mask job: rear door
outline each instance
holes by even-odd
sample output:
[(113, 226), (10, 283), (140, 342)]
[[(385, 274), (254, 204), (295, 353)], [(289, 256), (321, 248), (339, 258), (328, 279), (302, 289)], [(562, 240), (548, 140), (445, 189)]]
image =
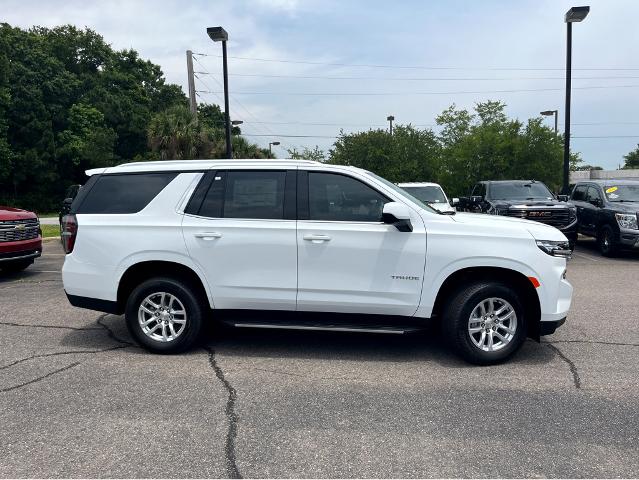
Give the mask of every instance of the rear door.
[(588, 205), (586, 202), (586, 195), (589, 187), (585, 184), (578, 184), (572, 192), (571, 201), (576, 206), (577, 210), (578, 225), (578, 229), (580, 233), (585, 233), (589, 234), (591, 233), (586, 222), (588, 215), (587, 213)]
[(190, 255), (206, 273), (216, 309), (243, 309), (294, 310), (296, 303), (297, 275), (297, 260), (295, 208), (295, 170), (264, 169), (227, 170), (207, 173), (195, 192), (187, 207), (182, 226), (184, 239)]
[(601, 203), (601, 198), (596, 188), (592, 185), (587, 188), (586, 197), (582, 213), (582, 217), (584, 225), (584, 229), (591, 235), (596, 235), (596, 222)]
[(300, 171), (298, 185), (298, 290), (297, 309), (301, 311), (321, 311), (347, 313), (399, 315), (413, 315), (419, 303), (423, 281), (426, 247), (426, 237), (423, 222), (416, 213), (412, 220), (413, 232), (400, 232), (395, 227), (382, 222), (382, 206), (391, 200), (385, 195), (360, 179), (340, 173), (321, 171)]

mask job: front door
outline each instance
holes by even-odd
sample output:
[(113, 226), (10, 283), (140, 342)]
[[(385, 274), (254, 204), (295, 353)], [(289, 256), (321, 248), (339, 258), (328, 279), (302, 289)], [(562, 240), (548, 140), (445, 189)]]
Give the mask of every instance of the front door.
[(200, 194), (199, 205), (193, 207), (190, 203), (183, 221), (183, 235), (190, 256), (206, 274), (216, 309), (242, 309), (295, 310), (297, 278), (297, 260), (295, 208), (295, 171), (273, 170), (229, 170), (207, 174), (208, 184), (199, 186), (192, 201)]
[(300, 171), (298, 187), (298, 287), (297, 310), (302, 311), (318, 311), (409, 316), (414, 314), (419, 304), (423, 280), (426, 248), (426, 235), (421, 217), (415, 213), (412, 232), (400, 232), (393, 226), (382, 222), (382, 206), (391, 200), (362, 180), (347, 175), (318, 171)]

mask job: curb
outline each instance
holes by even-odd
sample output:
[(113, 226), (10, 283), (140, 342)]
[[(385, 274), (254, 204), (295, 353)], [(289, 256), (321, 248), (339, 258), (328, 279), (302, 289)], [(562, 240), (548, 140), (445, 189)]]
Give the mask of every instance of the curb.
[(42, 238), (42, 241), (45, 242), (56, 241), (60, 241), (61, 237), (59, 236), (55, 236), (57, 237), (50, 237)]

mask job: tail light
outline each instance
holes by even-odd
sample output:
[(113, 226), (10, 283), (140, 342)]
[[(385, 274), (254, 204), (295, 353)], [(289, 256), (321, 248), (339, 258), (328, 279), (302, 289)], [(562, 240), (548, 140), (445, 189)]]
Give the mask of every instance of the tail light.
[(78, 228), (77, 220), (75, 214), (68, 214), (62, 217), (62, 228), (61, 237), (64, 250), (67, 255), (72, 252), (74, 247), (77, 234)]

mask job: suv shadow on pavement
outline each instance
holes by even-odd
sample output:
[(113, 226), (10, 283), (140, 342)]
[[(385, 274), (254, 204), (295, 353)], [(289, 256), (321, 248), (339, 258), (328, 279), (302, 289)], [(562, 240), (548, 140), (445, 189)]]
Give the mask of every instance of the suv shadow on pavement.
[[(395, 335), (369, 333), (273, 330), (232, 329), (211, 322), (202, 332), (199, 342), (199, 347), (187, 353), (195, 354), (205, 348), (210, 348), (226, 357), (237, 357), (241, 360), (258, 357), (276, 359), (410, 363), (433, 363), (450, 368), (470, 369), (474, 367), (456, 357), (448, 348), (441, 332), (423, 332)], [(63, 340), (63, 345), (90, 350), (113, 349), (132, 347), (128, 352), (152, 356), (156, 355), (139, 348), (127, 330), (123, 316), (101, 315), (94, 324), (87, 324), (85, 330), (77, 330), (70, 333)], [(531, 365), (550, 363), (555, 355), (541, 344), (529, 340), (511, 360), (512, 364)], [(108, 339), (98, 329), (106, 330)]]

